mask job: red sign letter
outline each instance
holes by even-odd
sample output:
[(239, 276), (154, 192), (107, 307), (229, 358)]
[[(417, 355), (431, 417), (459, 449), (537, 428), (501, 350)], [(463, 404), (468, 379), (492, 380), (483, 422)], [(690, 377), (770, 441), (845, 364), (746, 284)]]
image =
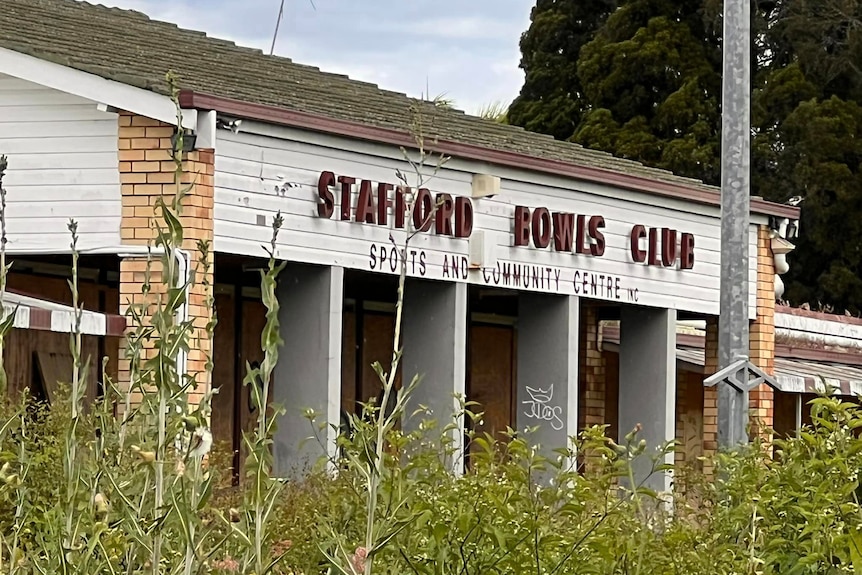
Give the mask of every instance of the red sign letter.
[(545, 208), (538, 208), (534, 210), (532, 217), (532, 234), (535, 247), (540, 248), (545, 248), (550, 244), (551, 228), (551, 219), (549, 211)]
[(318, 197), (317, 208), (319, 217), (329, 218), (333, 215), (334, 209), (334, 197), (332, 192), (329, 188), (335, 185), (335, 177), (333, 172), (323, 171), (320, 176), (318, 186)]
[(388, 225), (388, 209), (391, 204), (388, 197), (388, 194), (393, 188), (392, 184), (384, 183), (379, 183), (377, 193), (377, 223), (384, 226)]
[(572, 252), (574, 224), (574, 215), (570, 213), (562, 213), (556, 212), (553, 215), (554, 231), (554, 249), (559, 252), (567, 251)]
[(341, 220), (350, 220), (351, 207), (350, 203), (352, 191), (352, 185), (356, 182), (355, 178), (344, 176), (339, 176), (338, 179), (342, 186), (341, 197)]
[(692, 269), (695, 262), (694, 250), (695, 244), (695, 237), (689, 233), (683, 233), (681, 236), (681, 262), (680, 269)]
[(375, 224), (375, 212), (373, 203), (372, 184), (369, 180), (362, 180), (360, 184), (359, 196), (357, 202), (355, 217), (355, 221), (359, 223), (366, 223)]
[(662, 247), (661, 251), (662, 255), (662, 265), (669, 268), (675, 264), (677, 257), (677, 231), (669, 228), (662, 228), (661, 233), (661, 239)]
[(591, 243), (590, 248), (591, 254), (594, 256), (602, 256), (605, 252), (606, 242), (603, 233), (599, 230), (605, 227), (605, 219), (601, 216), (594, 216), (589, 219), (588, 226), (589, 234), (595, 241), (595, 243)]
[(643, 263), (646, 259), (647, 254), (640, 246), (640, 240), (647, 236), (646, 231), (643, 225), (635, 225), (632, 229), (630, 236), (630, 249), (633, 261), (639, 263)]
[(453, 201), (451, 195), (443, 193), (444, 194), (438, 194), (436, 199), (437, 209), (435, 216), (436, 234), (452, 236), (452, 225), (451, 220), (453, 212)]
[(414, 204), (413, 217), (414, 228), (424, 232), (429, 230), (433, 222), (434, 207), (433, 200), (429, 190), (425, 188), (421, 188), (417, 190)]
[(470, 198), (465, 196), (459, 196), (455, 201), (455, 236), (461, 238), (471, 237), (473, 225), (473, 208)]
[(516, 206), (515, 210), (514, 227), (514, 246), (525, 246), (529, 245), (530, 229), (529, 231), (530, 221), (530, 212), (529, 208), (522, 206)]

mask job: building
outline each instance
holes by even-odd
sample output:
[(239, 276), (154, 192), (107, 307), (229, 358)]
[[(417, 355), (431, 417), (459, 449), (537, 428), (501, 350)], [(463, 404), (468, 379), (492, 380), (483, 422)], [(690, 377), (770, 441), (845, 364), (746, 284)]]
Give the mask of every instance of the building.
[[(194, 183), (184, 211), (186, 270), (197, 265), (196, 240), (212, 241), (218, 327), (212, 343), (202, 333), (185, 366), (199, 374), (210, 350), (216, 359), (213, 427), (217, 439), (239, 446), (239, 434), (253, 417), (241, 379), (245, 363), (259, 360), (263, 308), (256, 288), (275, 213), (285, 215), (275, 255), (289, 262), (278, 291), (283, 347), (273, 383), (275, 400), (288, 407), (275, 445), (277, 468), (284, 473), (305, 457), (297, 443), (309, 433), (302, 409), (313, 407), (334, 423), (358, 401), (376, 395), (375, 359), (385, 363), (391, 352), (398, 250), (392, 248), (412, 218), (422, 228), (406, 250), (408, 280), (404, 317), (404, 375), (424, 375), (416, 399), (444, 419), (456, 410), (455, 393), (484, 405), (483, 429), (493, 432), (536, 425), (542, 445), (559, 445), (585, 425), (610, 423), (613, 436), (643, 423), (643, 436), (653, 445), (678, 436), (684, 442), (677, 459), (716, 449), (716, 396), (703, 388), (703, 374), (716, 371), (719, 300), (719, 190), (696, 181), (454, 111), (150, 19), (141, 14), (66, 0), (6, 0), (0, 12), (0, 152), (9, 155), (8, 192), (9, 250), (27, 270), (15, 271), (15, 279), (36, 294), (47, 285), (36, 276), (68, 251), (67, 219), (78, 220), (83, 263), (106, 296), (84, 301), (93, 311), (121, 311), (139, 296), (156, 198), (174, 192), (170, 152), (178, 121), (164, 73), (173, 69), (181, 81), (182, 128), (194, 143), (186, 158), (187, 180)], [(751, 198), (749, 294), (752, 360), (766, 370), (774, 370), (776, 258), (787, 250), (781, 235), (798, 217), (798, 209)], [(416, 161), (416, 135), (422, 136), (428, 150), (452, 157), (424, 186), (410, 179), (419, 200), (413, 214), (404, 214), (398, 170), (412, 176), (401, 147)], [(704, 324), (702, 369), (687, 369), (677, 356), (677, 325), (691, 320)], [(188, 312), (202, 327), (211, 316), (199, 282), (190, 293)], [(753, 412), (769, 424), (774, 411), (771, 391), (751, 393)], [(620, 331), (613, 354), (602, 346), (601, 324), (616, 321)], [(120, 359), (115, 368), (119, 380), (128, 379), (129, 363)]]

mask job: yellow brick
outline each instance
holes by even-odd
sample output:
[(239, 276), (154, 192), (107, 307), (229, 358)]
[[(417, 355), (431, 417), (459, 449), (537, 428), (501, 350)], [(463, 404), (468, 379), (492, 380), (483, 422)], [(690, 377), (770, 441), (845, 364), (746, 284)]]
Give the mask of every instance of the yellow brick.
[(141, 161), (145, 159), (145, 152), (142, 150), (124, 150), (119, 152), (119, 158), (120, 162), (128, 162)]
[(142, 150), (151, 150), (159, 148), (159, 140), (151, 138), (136, 138), (131, 140), (131, 144), (133, 149)]
[(169, 148), (171, 147), (170, 140), (174, 132), (174, 127), (163, 127), (148, 127), (146, 130), (146, 137), (149, 138), (163, 139), (167, 139)]
[(129, 217), (123, 219), (122, 223), (123, 227), (134, 228), (148, 228), (150, 224), (150, 219), (142, 217)]
[(146, 182), (146, 174), (142, 173), (121, 173), (120, 178), (121, 184), (142, 184)]
[(141, 138), (145, 137), (145, 128), (141, 127), (120, 127), (118, 131), (119, 138), (123, 139), (128, 138), (128, 139), (135, 138)]
[(174, 173), (158, 172), (147, 173), (147, 183), (171, 184), (175, 184), (175, 177)]
[(152, 212), (152, 210), (149, 206), (149, 199), (144, 196), (134, 196), (130, 195), (123, 198), (123, 205), (129, 206), (133, 206), (137, 207), (139, 206), (148, 207), (149, 211)]
[(168, 150), (156, 149), (150, 149), (145, 152), (147, 162), (148, 161), (155, 161), (162, 162), (160, 161), (170, 160), (170, 156)]
[(159, 162), (149, 162), (145, 161), (143, 162), (136, 162), (132, 163), (132, 171), (140, 173), (141, 172), (152, 172), (159, 171), (160, 166)]
[(140, 195), (159, 196), (163, 194), (163, 189), (162, 185), (156, 184), (136, 184), (134, 187), (134, 195)]
[(136, 115), (132, 119), (131, 125), (141, 127), (160, 126), (161, 122), (160, 121), (145, 117)]

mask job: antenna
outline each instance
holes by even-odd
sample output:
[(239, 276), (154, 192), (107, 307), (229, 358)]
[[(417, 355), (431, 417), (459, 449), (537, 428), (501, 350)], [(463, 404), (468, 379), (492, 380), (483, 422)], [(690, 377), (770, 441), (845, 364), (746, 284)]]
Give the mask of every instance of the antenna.
[[(281, 20), (283, 19), (285, 0), (281, 0), (279, 9), (276, 21), (276, 24), (270, 51), (270, 56), (274, 55), (274, 51), (276, 44), (280, 26)], [(313, 9), (316, 11), (316, 6), (313, 0), (309, 0), (310, 3)]]

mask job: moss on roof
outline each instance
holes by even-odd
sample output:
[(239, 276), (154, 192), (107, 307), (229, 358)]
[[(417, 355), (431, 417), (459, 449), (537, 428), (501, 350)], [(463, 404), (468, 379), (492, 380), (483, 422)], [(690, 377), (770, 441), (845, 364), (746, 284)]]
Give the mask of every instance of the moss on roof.
[(574, 144), (468, 115), (456, 110), (444, 109), (371, 84), (296, 63), (287, 58), (273, 56), (195, 31), (182, 29), (173, 24), (152, 20), (142, 13), (69, 0), (2, 0), (0, 7), (0, 46), (141, 88), (164, 94), (170, 93), (164, 77), (169, 69), (176, 71), (182, 88), (201, 93), (407, 132), (414, 116), (411, 110), (418, 105), (423, 106), (426, 136), (508, 152), (515, 152), (539, 158), (601, 168), (699, 189), (716, 190), (700, 182)]

